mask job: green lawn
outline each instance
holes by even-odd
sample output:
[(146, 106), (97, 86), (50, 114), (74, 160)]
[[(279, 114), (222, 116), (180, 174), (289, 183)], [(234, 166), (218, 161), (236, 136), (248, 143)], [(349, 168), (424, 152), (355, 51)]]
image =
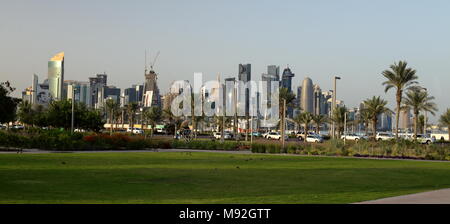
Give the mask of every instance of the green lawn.
[(0, 154), (0, 203), (350, 203), (450, 187), (450, 163), (413, 161), (385, 161), (360, 159), (305, 157), (265, 155), (238, 155), (214, 153), (84, 153), (22, 154)]

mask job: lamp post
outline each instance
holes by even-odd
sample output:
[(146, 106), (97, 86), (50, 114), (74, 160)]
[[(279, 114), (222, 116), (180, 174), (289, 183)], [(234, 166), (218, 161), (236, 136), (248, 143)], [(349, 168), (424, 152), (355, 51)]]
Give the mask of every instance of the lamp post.
[(72, 96), (71, 105), (72, 103), (71, 108), (72, 106), (71, 111), (71, 132), (73, 135), (74, 129), (74, 110), (75, 96), (75, 92), (76, 86), (75, 88), (73, 84), (72, 86)]
[[(427, 133), (427, 112), (425, 109), (424, 113), (425, 111), (424, 116), (424, 133), (422, 134), (426, 135)], [(427, 88), (423, 88), (423, 89), (427, 94)]]
[[(332, 115), (333, 117), (336, 109), (337, 104), (336, 106), (336, 95), (337, 83), (336, 81), (341, 79), (341, 77), (335, 76), (333, 78), (333, 84), (334, 88), (333, 93), (332, 110)], [(335, 138), (335, 123), (333, 120), (332, 125), (332, 137)]]

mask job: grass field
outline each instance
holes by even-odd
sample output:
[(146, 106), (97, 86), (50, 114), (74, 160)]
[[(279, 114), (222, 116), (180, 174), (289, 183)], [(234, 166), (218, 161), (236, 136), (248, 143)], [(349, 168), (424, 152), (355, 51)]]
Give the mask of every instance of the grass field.
[(76, 153), (26, 154), (0, 154), (0, 203), (278, 203), (350, 203), (450, 187), (450, 163), (438, 162), (373, 160), (360, 159), (256, 155), (205, 153), (162, 152), (157, 153), (128, 153)]

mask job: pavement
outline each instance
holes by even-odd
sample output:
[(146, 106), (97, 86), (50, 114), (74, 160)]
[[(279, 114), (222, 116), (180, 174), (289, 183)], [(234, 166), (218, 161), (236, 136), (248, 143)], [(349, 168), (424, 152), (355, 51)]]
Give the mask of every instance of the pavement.
[(357, 203), (354, 204), (450, 204), (450, 189), (443, 189), (439, 190), (421, 193), (393, 197), (375, 200)]

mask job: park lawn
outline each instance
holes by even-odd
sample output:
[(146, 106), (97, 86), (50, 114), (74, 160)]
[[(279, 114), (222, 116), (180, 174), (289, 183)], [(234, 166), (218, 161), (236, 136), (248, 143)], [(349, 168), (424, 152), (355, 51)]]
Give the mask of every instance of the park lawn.
[(444, 162), (406, 161), (336, 158), (243, 154), (161, 152), (157, 153), (149, 152), (121, 152), (117, 153), (61, 153), (39, 154), (0, 154), (0, 203), (161, 203), (165, 204), (178, 203), (274, 203), (278, 204), (289, 203), (351, 203), (450, 187), (450, 163)]

